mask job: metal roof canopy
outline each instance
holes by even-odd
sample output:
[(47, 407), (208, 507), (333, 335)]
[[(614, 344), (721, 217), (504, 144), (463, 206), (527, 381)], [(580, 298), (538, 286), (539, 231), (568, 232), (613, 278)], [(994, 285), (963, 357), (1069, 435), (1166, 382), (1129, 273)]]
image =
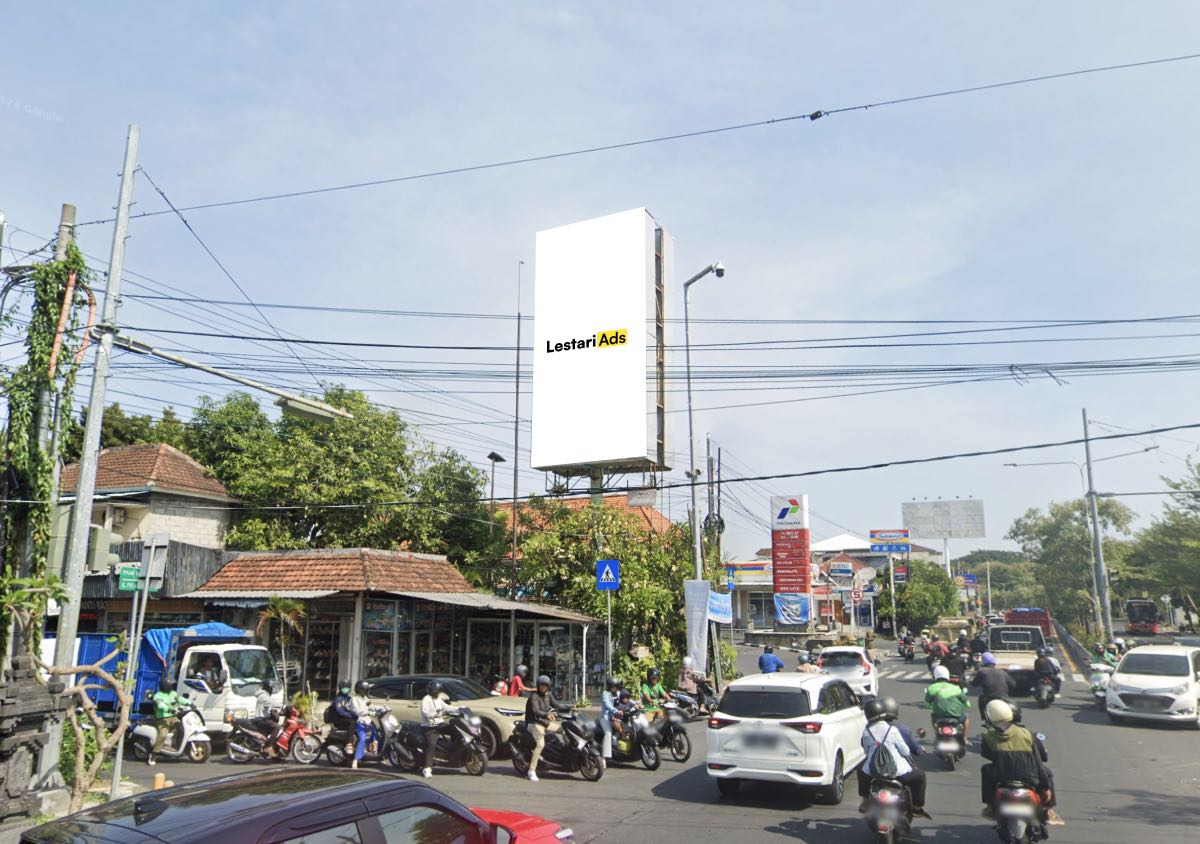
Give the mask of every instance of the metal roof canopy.
[(597, 623), (599, 619), (557, 607), (528, 602), (515, 601), (479, 592), (432, 592), (392, 591), (387, 594), (427, 601), (444, 603), (490, 610), (524, 612), (536, 615), (579, 623)]

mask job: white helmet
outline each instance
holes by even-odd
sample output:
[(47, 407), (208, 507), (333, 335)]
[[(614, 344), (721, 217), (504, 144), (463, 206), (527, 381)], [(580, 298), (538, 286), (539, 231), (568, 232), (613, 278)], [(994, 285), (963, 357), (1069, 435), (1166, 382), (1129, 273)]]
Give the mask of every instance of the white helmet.
[(949, 679), (950, 673), (948, 669), (945, 666), (939, 665), (934, 669), (934, 673), (933, 675), (935, 680), (940, 680), (944, 681)]
[(993, 724), (999, 726), (1005, 724), (1012, 724), (1014, 717), (1014, 712), (1012, 706), (1006, 701), (999, 699), (995, 699), (988, 703), (985, 711), (988, 720)]
[(694, 660), (689, 656), (685, 656), (683, 659), (682, 664), (685, 669), (690, 669), (694, 667)]
[(959, 636), (966, 636), (967, 634), (967, 630), (965, 629), (960, 629), (959, 632)]
[(1114, 640), (1114, 644), (1123, 647), (1127, 644), (1123, 638), (1117, 638)]

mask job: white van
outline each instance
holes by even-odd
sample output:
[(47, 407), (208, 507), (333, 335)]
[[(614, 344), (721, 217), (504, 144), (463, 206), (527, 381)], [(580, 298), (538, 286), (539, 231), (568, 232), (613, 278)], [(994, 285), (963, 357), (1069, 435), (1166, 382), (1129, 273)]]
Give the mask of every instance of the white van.
[(859, 697), (846, 681), (834, 675), (782, 672), (741, 677), (728, 685), (716, 710), (707, 722), (707, 770), (723, 796), (735, 796), (744, 780), (790, 782), (816, 789), (823, 802), (837, 805), (843, 798), (845, 776), (863, 763), (865, 756), (860, 740), (867, 722)]

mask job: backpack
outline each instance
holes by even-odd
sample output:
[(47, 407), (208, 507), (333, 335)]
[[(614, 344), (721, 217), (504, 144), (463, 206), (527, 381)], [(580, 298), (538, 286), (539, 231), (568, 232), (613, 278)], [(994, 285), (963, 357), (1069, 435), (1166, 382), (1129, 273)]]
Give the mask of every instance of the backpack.
[(892, 751), (885, 742), (892, 728), (890, 724), (882, 739), (877, 740), (871, 732), (872, 739), (876, 741), (876, 745), (871, 764), (871, 773), (876, 777), (893, 780), (899, 775), (899, 767)]
[(323, 720), (325, 724), (333, 724), (337, 721), (338, 717), (332, 704), (330, 704), (325, 709), (323, 713)]

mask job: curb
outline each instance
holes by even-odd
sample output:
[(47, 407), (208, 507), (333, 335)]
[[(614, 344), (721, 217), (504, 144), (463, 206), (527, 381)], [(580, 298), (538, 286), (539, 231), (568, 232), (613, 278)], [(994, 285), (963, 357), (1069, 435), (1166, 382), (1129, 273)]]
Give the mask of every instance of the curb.
[(1089, 673), (1090, 658), (1087, 649), (1071, 635), (1061, 623), (1054, 621), (1055, 628), (1059, 635), (1059, 640), (1063, 645), (1064, 654), (1068, 657), (1076, 673), (1085, 676)]

